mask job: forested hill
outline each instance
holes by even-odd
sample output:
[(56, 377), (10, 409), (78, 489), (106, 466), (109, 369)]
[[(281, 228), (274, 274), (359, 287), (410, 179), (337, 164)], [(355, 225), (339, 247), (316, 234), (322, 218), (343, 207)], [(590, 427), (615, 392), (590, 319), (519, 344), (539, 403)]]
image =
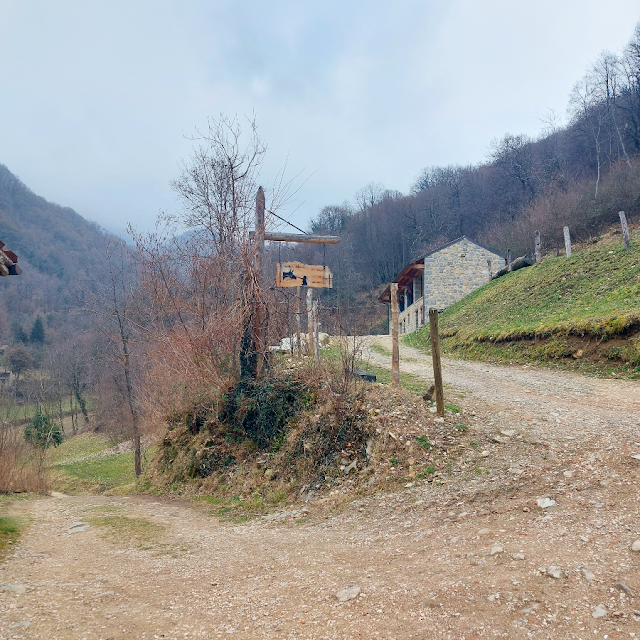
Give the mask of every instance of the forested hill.
[(17, 277), (7, 277), (0, 279), (0, 291), (3, 311), (8, 314), (11, 323), (29, 322), (36, 313), (48, 314), (50, 323), (63, 322), (67, 311), (81, 305), (82, 283), (90, 279), (97, 271), (100, 260), (99, 247), (104, 246), (107, 235), (95, 224), (88, 221), (71, 209), (56, 205), (35, 194), (4, 166), (0, 164), (0, 238), (6, 246), (17, 254), (24, 273)]
[(552, 113), (538, 139), (508, 133), (492, 143), (486, 161), (477, 165), (428, 166), (418, 175), (409, 194), (384, 189), (383, 185), (371, 184), (357, 192), (354, 202), (324, 207), (310, 225), (312, 232), (340, 234), (342, 243), (327, 249), (327, 260), (335, 274), (333, 291), (325, 294), (327, 300), (347, 295), (356, 309), (360, 297), (391, 282), (408, 261), (423, 253), (465, 235), (504, 255), (509, 248), (516, 255), (532, 251), (534, 230), (541, 230), (544, 250), (555, 253), (563, 247), (563, 225), (569, 225), (573, 239), (583, 241), (618, 220), (618, 211), (624, 210), (632, 224), (640, 215), (640, 23), (622, 53), (603, 52), (577, 82), (568, 100), (566, 120), (562, 126)]

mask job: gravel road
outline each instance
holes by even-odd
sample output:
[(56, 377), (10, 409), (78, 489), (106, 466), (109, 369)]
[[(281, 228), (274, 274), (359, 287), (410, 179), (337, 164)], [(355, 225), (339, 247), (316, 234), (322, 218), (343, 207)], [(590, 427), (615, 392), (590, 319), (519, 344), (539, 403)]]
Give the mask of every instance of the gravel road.
[[(596, 379), (531, 367), (491, 365), (444, 359), (445, 391), (464, 407), (464, 419), (479, 438), (494, 438), (484, 451), (469, 452), (477, 465), (477, 479), (457, 479), (453, 468), (450, 482), (414, 482), (400, 492), (357, 497), (333, 511), (312, 503), (304, 517), (276, 522), (257, 519), (241, 525), (216, 520), (190, 503), (149, 497), (55, 496), (11, 503), (13, 512), (31, 520), (30, 528), (0, 568), (0, 638), (60, 639), (307, 638), (311, 639), (558, 638), (640, 637), (640, 553), (630, 548), (640, 536), (639, 461), (630, 456), (640, 452), (640, 396), (638, 383)], [(403, 346), (401, 368), (430, 378), (430, 359)], [(369, 349), (370, 360), (387, 367), (389, 359)], [(337, 595), (347, 586), (358, 587), (342, 594), (355, 596), (341, 603)], [(546, 497), (557, 503), (543, 510), (535, 502)], [(128, 537), (129, 530), (143, 531), (142, 538)], [(374, 339), (389, 348), (386, 336)], [(509, 485), (496, 478), (514, 478)]]

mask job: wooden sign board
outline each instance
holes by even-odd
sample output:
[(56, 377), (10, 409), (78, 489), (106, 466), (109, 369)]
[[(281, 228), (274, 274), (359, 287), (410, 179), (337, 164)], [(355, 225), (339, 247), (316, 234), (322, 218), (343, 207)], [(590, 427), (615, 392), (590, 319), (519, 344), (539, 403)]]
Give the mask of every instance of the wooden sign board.
[(332, 288), (333, 284), (333, 275), (328, 267), (319, 265), (308, 265), (298, 262), (286, 262), (288, 263), (277, 264), (276, 283), (276, 287), (298, 287), (325, 288)]

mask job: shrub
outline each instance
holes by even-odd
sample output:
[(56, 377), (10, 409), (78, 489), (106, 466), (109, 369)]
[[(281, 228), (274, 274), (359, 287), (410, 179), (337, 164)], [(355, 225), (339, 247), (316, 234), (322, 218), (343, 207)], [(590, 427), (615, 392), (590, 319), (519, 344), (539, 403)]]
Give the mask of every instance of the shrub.
[(52, 444), (56, 446), (60, 445), (63, 439), (61, 426), (53, 423), (49, 417), (38, 411), (32, 421), (25, 426), (24, 436), (26, 441), (34, 445), (42, 448), (46, 448)]
[(284, 433), (288, 421), (304, 406), (310, 403), (312, 395), (304, 382), (290, 375), (282, 377), (277, 375), (268, 375), (258, 380), (243, 380), (226, 395), (226, 404), (221, 413), (222, 420), (251, 440), (261, 449), (272, 447)]

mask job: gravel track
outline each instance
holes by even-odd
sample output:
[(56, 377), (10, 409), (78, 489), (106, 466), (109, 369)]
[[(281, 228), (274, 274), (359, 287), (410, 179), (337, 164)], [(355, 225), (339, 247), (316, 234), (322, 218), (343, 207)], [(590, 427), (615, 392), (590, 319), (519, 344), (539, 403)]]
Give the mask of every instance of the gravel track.
[[(18, 546), (0, 567), (0, 638), (76, 639), (235, 638), (342, 638), (408, 639), (500, 637), (513, 638), (567, 638), (640, 637), (640, 573), (640, 555), (629, 548), (640, 535), (639, 464), (630, 454), (640, 452), (640, 397), (638, 383), (590, 378), (536, 367), (500, 366), (444, 359), (443, 366), (447, 395), (462, 404), (470, 431), (486, 441), (502, 430), (512, 434), (488, 445), (486, 452), (472, 451), (479, 473), (474, 480), (453, 470), (449, 482), (417, 482), (399, 492), (354, 499), (331, 512), (321, 504), (310, 503), (310, 514), (297, 521), (267, 522), (258, 519), (242, 525), (218, 521), (189, 503), (147, 497), (57, 496), (12, 503), (13, 512), (33, 522)], [(95, 525), (100, 517), (139, 518), (158, 526), (156, 534), (140, 542), (105, 534), (110, 528)], [(401, 369), (430, 378), (430, 358), (402, 346)], [(362, 593), (348, 602), (339, 602), (335, 594), (348, 585), (357, 585)], [(535, 505), (540, 497), (554, 498), (558, 505), (543, 510)], [(367, 348), (371, 361), (389, 367), (388, 359)], [(388, 337), (372, 339), (389, 348)], [(592, 617), (600, 603), (604, 616)]]

